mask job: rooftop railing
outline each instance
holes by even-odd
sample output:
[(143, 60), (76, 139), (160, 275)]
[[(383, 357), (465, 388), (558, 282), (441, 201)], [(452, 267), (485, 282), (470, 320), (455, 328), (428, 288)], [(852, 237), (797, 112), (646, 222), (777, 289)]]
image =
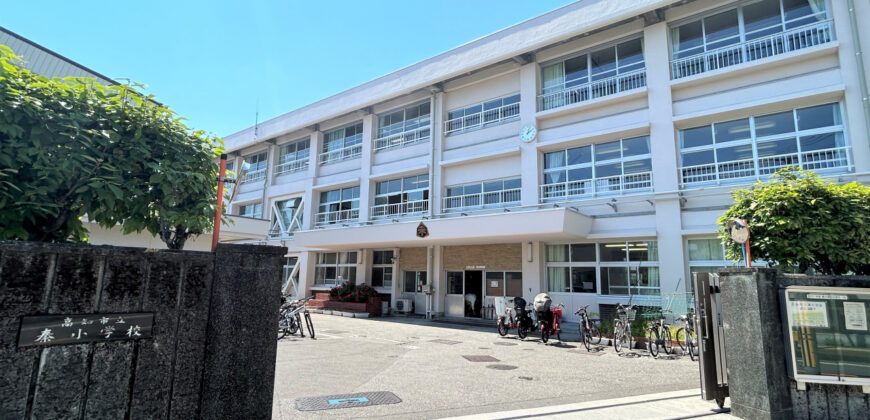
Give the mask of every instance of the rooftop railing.
[(415, 129), (389, 135), (376, 139), (374, 143), (374, 152), (407, 146), (409, 145), (426, 141), (430, 138), (430, 134), (431, 130), (429, 125), (428, 125)]
[(671, 60), (672, 79), (678, 79), (718, 69), (782, 54), (827, 43), (833, 41), (833, 32), (830, 19), (737, 44), (712, 50), (686, 57)]
[(804, 152), (761, 157), (750, 159), (683, 167), (680, 169), (683, 188), (690, 187), (694, 184), (713, 183), (717, 184), (738, 182), (742, 180), (758, 180), (785, 167), (796, 166), (803, 169), (821, 171), (832, 169), (846, 169), (850, 168), (849, 147), (834, 148)]
[(562, 88), (557, 91), (544, 94), (538, 96), (538, 102), (539, 110), (543, 111), (602, 97), (616, 94), (622, 92), (631, 90), (641, 88), (646, 86), (646, 74), (644, 69), (633, 71), (575, 86), (567, 86), (563, 83)]
[(491, 124), (495, 124), (519, 118), (519, 103), (514, 103), (495, 108), (455, 118), (445, 121), (445, 134), (448, 135), (464, 131), (479, 128)]
[(652, 191), (652, 171), (635, 173), (602, 178), (571, 181), (541, 185), (541, 203), (590, 199), (604, 196), (623, 195), (648, 191)]

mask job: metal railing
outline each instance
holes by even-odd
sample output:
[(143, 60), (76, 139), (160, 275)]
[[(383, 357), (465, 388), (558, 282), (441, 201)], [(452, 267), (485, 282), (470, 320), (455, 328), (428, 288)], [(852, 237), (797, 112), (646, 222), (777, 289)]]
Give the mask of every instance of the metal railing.
[(587, 199), (602, 196), (621, 195), (652, 190), (652, 172), (641, 172), (610, 177), (556, 183), (541, 185), (541, 202), (566, 201), (577, 199)]
[(345, 221), (356, 221), (359, 217), (359, 209), (351, 209), (347, 210), (343, 210), (317, 213), (315, 217), (315, 222), (316, 226), (322, 226), (339, 223)]
[(722, 68), (769, 57), (830, 42), (833, 40), (833, 32), (830, 19), (823, 21), (741, 43), (708, 51), (687, 57), (671, 60), (672, 79), (678, 79)]
[(242, 184), (265, 180), (266, 172), (266, 168), (250, 171), (245, 171), (245, 177)]
[(521, 201), (521, 189), (510, 189), (503, 190), (447, 197), (443, 197), (443, 210), (475, 209), (493, 207), (504, 207), (513, 204), (519, 204)]
[(538, 96), (538, 106), (541, 111), (552, 109), (597, 98), (607, 96), (626, 91), (641, 88), (646, 86), (646, 68), (591, 82), (581, 85), (568, 87), (563, 84), (562, 88), (557, 91), (544, 94)]
[(308, 169), (308, 159), (307, 158), (281, 163), (275, 167), (275, 174), (278, 175), (286, 173), (291, 173), (300, 171)]
[(393, 134), (376, 139), (374, 143), (374, 151), (376, 152), (389, 149), (402, 147), (413, 144), (426, 141), (429, 139), (431, 130), (429, 125), (415, 129)]
[(680, 168), (681, 174), (681, 182), (684, 187), (689, 184), (714, 182), (719, 184), (723, 181), (751, 178), (759, 179), (763, 176), (769, 175), (782, 168), (794, 166), (810, 170), (821, 170), (839, 168), (846, 168), (850, 166), (849, 147), (840, 147), (806, 152), (769, 156), (743, 160), (690, 166)]
[(480, 127), (490, 124), (495, 124), (510, 120), (519, 118), (519, 103), (513, 103), (488, 110), (484, 110), (480, 112), (467, 115), (445, 121), (445, 134), (450, 134)]
[(326, 152), (321, 153), (319, 156), (319, 161), (321, 165), (358, 157), (361, 155), (362, 147), (361, 143), (354, 145)]
[(412, 214), (416, 214), (428, 211), (428, 200), (420, 200), (401, 203), (388, 204), (372, 206), (370, 209), (370, 213), (371, 217), (375, 218), (395, 216), (402, 216)]

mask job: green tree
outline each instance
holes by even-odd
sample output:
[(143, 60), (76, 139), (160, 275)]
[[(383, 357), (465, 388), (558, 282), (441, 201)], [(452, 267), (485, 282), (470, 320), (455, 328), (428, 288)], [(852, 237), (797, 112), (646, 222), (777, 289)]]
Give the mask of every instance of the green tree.
[(797, 267), (799, 271), (804, 272), (811, 268), (823, 274), (870, 274), (870, 188), (855, 182), (843, 185), (821, 180), (815, 173), (797, 168), (786, 168), (778, 171), (765, 183), (760, 182), (749, 189), (741, 189), (734, 192), (735, 203), (719, 220), (719, 236), (727, 245), (727, 256), (736, 261), (742, 259), (741, 247), (732, 241), (725, 229), (726, 222), (733, 218), (746, 219), (750, 230), (750, 247), (752, 259), (766, 260), (773, 265), (783, 267)]
[(147, 231), (162, 238), (170, 249), (181, 249), (186, 239), (211, 229), (216, 205), (216, 157), (222, 150), (220, 140), (187, 128), (171, 110), (137, 91), (137, 86), (103, 86), (90, 79), (75, 78), (49, 79), (14, 65), (18, 60), (9, 48), (0, 45), (0, 194), (0, 239), (11, 239), (58, 242), (83, 242), (89, 237), (82, 221), (83, 216), (105, 227), (120, 225), (124, 233)]

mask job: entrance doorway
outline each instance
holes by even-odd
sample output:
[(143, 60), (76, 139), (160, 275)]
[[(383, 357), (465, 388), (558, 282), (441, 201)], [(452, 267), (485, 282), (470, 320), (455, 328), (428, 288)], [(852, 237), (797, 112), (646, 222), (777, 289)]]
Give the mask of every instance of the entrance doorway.
[(483, 271), (472, 271), (466, 270), (464, 273), (464, 289), (465, 311), (465, 316), (479, 318), (483, 315), (481, 309), (483, 305)]

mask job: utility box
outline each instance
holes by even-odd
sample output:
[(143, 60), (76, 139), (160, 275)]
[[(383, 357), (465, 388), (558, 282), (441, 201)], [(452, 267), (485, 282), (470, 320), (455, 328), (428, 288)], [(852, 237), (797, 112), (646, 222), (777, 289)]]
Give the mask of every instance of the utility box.
[(780, 291), (782, 299), (783, 330), (790, 377), (796, 381), (799, 389), (805, 389), (807, 382), (863, 386), (866, 393), (870, 388), (870, 318), (870, 289), (862, 288), (801, 286), (789, 286)]

